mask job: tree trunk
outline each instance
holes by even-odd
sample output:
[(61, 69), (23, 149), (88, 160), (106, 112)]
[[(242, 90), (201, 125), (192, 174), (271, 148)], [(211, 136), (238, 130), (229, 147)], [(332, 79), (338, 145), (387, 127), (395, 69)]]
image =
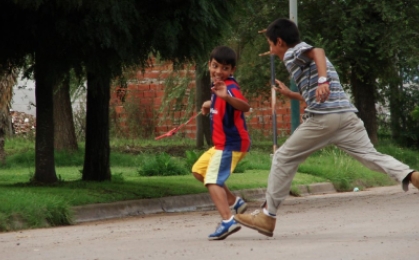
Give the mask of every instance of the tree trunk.
[(6, 132), (5, 130), (7, 126), (7, 121), (5, 117), (5, 113), (8, 109), (7, 108), (5, 112), (4, 109), (0, 109), (0, 165), (5, 165), (6, 156), (5, 149), (5, 140)]
[(374, 76), (362, 71), (359, 71), (353, 67), (351, 75), (351, 80), (352, 90), (355, 101), (355, 105), (359, 111), (358, 115), (364, 123), (364, 125), (371, 141), (374, 145), (378, 143), (377, 131), (378, 129), (377, 122), (377, 114), (375, 105), (376, 103), (376, 97), (375, 95), (376, 91), (375, 78)]
[[(9, 105), (10, 101), (6, 104), (3, 105), (5, 106), (0, 106), (0, 165), (5, 165), (6, 159), (5, 144), (5, 140), (6, 136), (10, 135), (11, 131), (11, 118), (9, 114), (9, 108), (8, 103)], [(0, 92), (1, 94), (1, 89)]]
[(110, 77), (100, 76), (92, 73), (88, 73), (87, 78), (87, 97), (86, 120), (86, 134), (85, 155), (83, 173), (82, 179), (92, 181), (102, 181), (111, 179), (110, 162), (109, 129), (109, 113), (110, 91)]
[(75, 131), (72, 109), (70, 93), (70, 77), (69, 72), (63, 82), (55, 86), (54, 91), (54, 141), (55, 139), (54, 146), (55, 150), (78, 151), (78, 145), (76, 136)]
[(2, 65), (0, 65), (0, 163), (4, 165), (6, 159), (6, 155), (4, 147), (5, 145), (5, 137), (12, 134), (12, 129), (10, 111), (10, 105), (13, 95), (13, 86), (15, 85), (19, 71), (18, 69), (5, 67)]
[(54, 68), (54, 63), (49, 60), (40, 53), (36, 53), (35, 70), (35, 79), (36, 83), (35, 92), (35, 98), (37, 107), (36, 112), (36, 127), (35, 150), (35, 168), (34, 181), (44, 183), (54, 183), (58, 181), (55, 169), (54, 152), (54, 139), (53, 106), (53, 87), (57, 84), (56, 75)]
[[(197, 66), (196, 75), (196, 96), (197, 112), (201, 111), (201, 108), (204, 101), (210, 100), (211, 96), (211, 91), (210, 86), (211, 82), (209, 73), (205, 71), (199, 71), (203, 69), (198, 69), (199, 66)], [(204, 145), (204, 137), (208, 146), (212, 146), (212, 142), (210, 130), (210, 122), (209, 117), (205, 116), (199, 116), (197, 119), (197, 125), (196, 144), (198, 148), (202, 148)]]
[[(7, 135), (9, 131), (11, 124), (11, 122), (9, 114), (9, 108), (8, 103), (9, 105), (10, 101), (6, 104), (4, 104), (0, 105), (0, 165), (5, 165), (6, 158), (5, 147), (5, 138)], [(0, 89), (0, 94), (2, 94), (3, 89)]]

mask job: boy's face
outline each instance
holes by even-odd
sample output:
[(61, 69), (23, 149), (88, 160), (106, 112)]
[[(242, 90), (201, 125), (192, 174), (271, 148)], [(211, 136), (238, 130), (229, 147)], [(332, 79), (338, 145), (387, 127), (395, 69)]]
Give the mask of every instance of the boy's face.
[(270, 46), (270, 50), (271, 54), (273, 54), (277, 56), (282, 60), (283, 60), (284, 55), (288, 48), (288, 47), (284, 41), (280, 38), (277, 38), (277, 41), (275, 45), (270, 39), (267, 39), (268, 42)]
[(235, 70), (235, 66), (234, 69), (231, 64), (229, 65), (225, 65), (218, 62), (214, 59), (213, 59), (209, 61), (209, 70), (212, 83), (213, 82), (222, 81), (226, 80), (229, 76), (233, 74)]

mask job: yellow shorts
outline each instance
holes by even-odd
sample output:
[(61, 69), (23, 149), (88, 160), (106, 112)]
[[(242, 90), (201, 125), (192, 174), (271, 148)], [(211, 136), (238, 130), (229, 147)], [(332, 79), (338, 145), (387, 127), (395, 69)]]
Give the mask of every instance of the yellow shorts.
[(203, 154), (201, 156), (193, 166), (192, 168), (192, 172), (197, 173), (203, 176), (204, 182), (205, 185), (210, 184), (216, 184), (222, 186), (224, 186), (225, 181), (227, 180), (241, 159), (243, 159), (247, 152), (216, 150), (213, 146)]

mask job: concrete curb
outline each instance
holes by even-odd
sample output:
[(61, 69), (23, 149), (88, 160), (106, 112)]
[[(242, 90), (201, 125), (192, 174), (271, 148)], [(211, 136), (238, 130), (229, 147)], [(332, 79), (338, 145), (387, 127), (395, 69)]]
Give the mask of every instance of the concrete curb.
[[(215, 207), (208, 193), (203, 194), (188, 195), (167, 197), (156, 199), (148, 199), (124, 201), (109, 203), (94, 204), (83, 206), (77, 206), (72, 208), (75, 215), (75, 222), (78, 223), (126, 217), (160, 213), (188, 212), (195, 211), (200, 211), (215, 210)], [(337, 192), (331, 183), (318, 183), (305, 186), (299, 186), (300, 195), (303, 196), (331, 193)], [(235, 194), (242, 197), (247, 201), (258, 200), (263, 200), (265, 195), (266, 189), (253, 189), (247, 190), (234, 191)]]

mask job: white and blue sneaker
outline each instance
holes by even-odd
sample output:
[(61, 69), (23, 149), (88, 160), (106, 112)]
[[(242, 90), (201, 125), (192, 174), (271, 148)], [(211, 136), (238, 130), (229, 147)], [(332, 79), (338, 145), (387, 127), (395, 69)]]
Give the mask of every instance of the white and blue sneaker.
[(208, 239), (211, 240), (222, 240), (226, 238), (230, 235), (240, 230), (241, 228), (241, 226), (232, 218), (230, 221), (226, 222), (222, 221), (217, 228), (215, 232), (209, 235)]
[(236, 200), (232, 207), (232, 208), (235, 212), (235, 214), (243, 214), (247, 209), (247, 204), (242, 198), (238, 197), (236, 197)]

